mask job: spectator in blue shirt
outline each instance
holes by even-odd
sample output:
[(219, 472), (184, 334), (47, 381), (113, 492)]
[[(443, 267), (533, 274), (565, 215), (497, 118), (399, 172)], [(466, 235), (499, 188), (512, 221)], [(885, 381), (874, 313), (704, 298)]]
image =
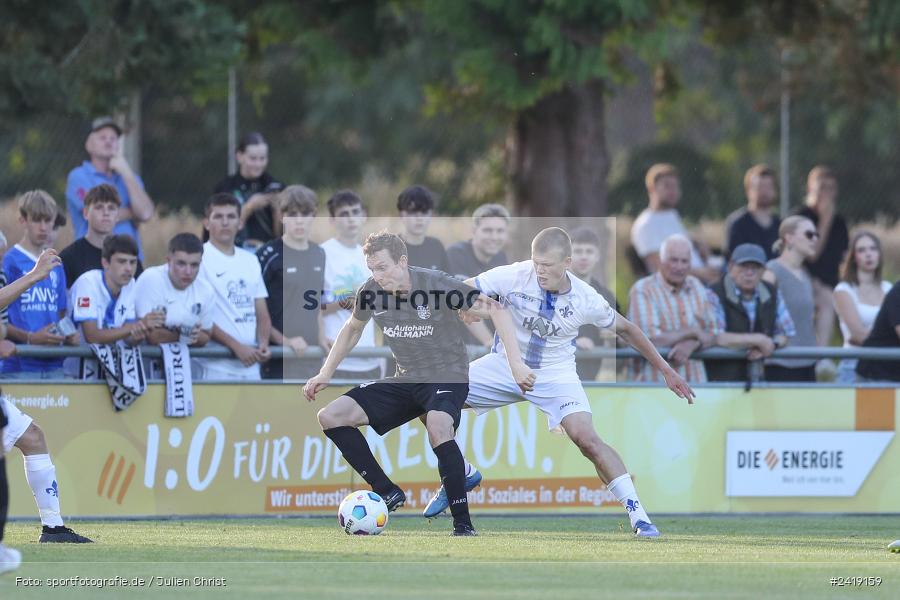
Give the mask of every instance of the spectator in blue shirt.
[(121, 202), (116, 225), (112, 233), (131, 235), (138, 243), (140, 259), (143, 255), (137, 225), (150, 219), (154, 213), (154, 204), (146, 192), (142, 180), (132, 169), (123, 155), (122, 130), (114, 120), (108, 117), (100, 117), (92, 122), (91, 131), (84, 144), (89, 158), (69, 173), (66, 191), (66, 200), (76, 239), (83, 237), (87, 231), (87, 222), (83, 213), (85, 195), (93, 187), (106, 183), (112, 185), (117, 189)]
[[(7, 335), (15, 343), (56, 346), (63, 344), (78, 345), (78, 334), (73, 333), (66, 337), (59, 331), (58, 321), (65, 316), (67, 307), (65, 272), (58, 263), (46, 278), (36, 284), (9, 305)], [(25, 232), (21, 240), (3, 257), (3, 270), (9, 283), (15, 282), (33, 269), (51, 234), (57, 213), (57, 205), (53, 198), (44, 190), (35, 190), (24, 193), (18, 200), (20, 223), (24, 226)], [(12, 356), (2, 362), (2, 372), (5, 377), (52, 379), (63, 377), (63, 358), (44, 359)]]

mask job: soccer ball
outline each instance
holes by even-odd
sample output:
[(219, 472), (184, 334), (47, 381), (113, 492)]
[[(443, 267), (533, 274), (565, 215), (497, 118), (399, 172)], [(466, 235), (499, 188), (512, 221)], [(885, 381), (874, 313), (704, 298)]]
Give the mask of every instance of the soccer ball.
[(350, 493), (342, 502), (338, 511), (338, 519), (339, 525), (347, 534), (358, 535), (377, 535), (381, 533), (388, 521), (388, 509), (383, 499), (377, 493), (366, 490), (361, 490)]

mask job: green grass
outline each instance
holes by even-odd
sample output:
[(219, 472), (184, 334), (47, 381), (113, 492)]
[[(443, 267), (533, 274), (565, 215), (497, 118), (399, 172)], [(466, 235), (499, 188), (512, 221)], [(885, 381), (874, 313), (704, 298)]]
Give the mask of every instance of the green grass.
[[(896, 597), (900, 584), (900, 555), (885, 551), (886, 544), (900, 537), (900, 519), (893, 517), (673, 517), (656, 519), (665, 537), (653, 541), (635, 540), (624, 527), (625, 518), (591, 517), (475, 518), (480, 534), (479, 538), (449, 538), (449, 520), (394, 519), (379, 537), (344, 536), (332, 519), (75, 522), (69, 524), (98, 543), (85, 546), (38, 545), (36, 524), (19, 522), (8, 525), (5, 543), (22, 551), (26, 563), (17, 571), (0, 577), (0, 598), (38, 598), (59, 596), (60, 590), (50, 590), (47, 577), (137, 577), (226, 578), (228, 587), (175, 588), (152, 585), (144, 589), (66, 587), (64, 597), (192, 597), (341, 598), (520, 599), (605, 598), (791, 598)], [(881, 576), (880, 587), (831, 587), (830, 577)], [(43, 579), (42, 588), (16, 586), (16, 576)]]

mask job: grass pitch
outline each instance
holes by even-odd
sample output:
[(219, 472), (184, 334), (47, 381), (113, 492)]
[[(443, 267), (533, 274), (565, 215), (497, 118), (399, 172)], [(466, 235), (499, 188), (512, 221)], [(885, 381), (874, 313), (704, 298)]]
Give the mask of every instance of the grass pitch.
[[(478, 538), (450, 538), (448, 519), (393, 518), (385, 532), (377, 537), (347, 537), (332, 519), (300, 519), (84, 522), (69, 523), (79, 532), (95, 539), (96, 545), (37, 545), (39, 527), (33, 523), (9, 523), (5, 543), (22, 551), (25, 562), (19, 570), (0, 576), (0, 598), (112, 598), (133, 597), (338, 598), (520, 599), (669, 598), (823, 598), (900, 597), (900, 555), (887, 552), (886, 545), (900, 536), (900, 517), (672, 517), (655, 519), (664, 537), (657, 540), (633, 540), (623, 517), (475, 517)], [(863, 583), (832, 585), (832, 578), (863, 578)], [(116, 577), (135, 583), (134, 578), (143, 578), (143, 587), (123, 587)], [(84, 578), (55, 583), (52, 579)]]

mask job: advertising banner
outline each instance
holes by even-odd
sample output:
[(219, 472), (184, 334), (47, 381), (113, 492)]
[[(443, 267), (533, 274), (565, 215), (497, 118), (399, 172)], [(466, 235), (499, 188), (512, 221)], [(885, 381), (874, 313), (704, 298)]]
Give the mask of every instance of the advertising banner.
[[(2, 391), (43, 428), (57, 471), (59, 495), (65, 516), (332, 514), (346, 493), (365, 486), (319, 429), (315, 412), (347, 388), (327, 388), (315, 403), (306, 402), (297, 385), (194, 385), (195, 415), (182, 418), (164, 418), (164, 385), (153, 385), (126, 411), (114, 412), (105, 385), (7, 384)], [(900, 493), (900, 451), (895, 440), (897, 389), (770, 389), (702, 388), (693, 407), (661, 388), (589, 387), (588, 392), (599, 436), (620, 452), (649, 512), (897, 512)], [(524, 402), (477, 417), (465, 410), (457, 438), (467, 458), (481, 469), (485, 482), (469, 496), (475, 511), (534, 512), (617, 512), (622, 510), (597, 476), (594, 467), (565, 436), (548, 431), (546, 418), (531, 404)], [(365, 436), (386, 473), (407, 491), (409, 501), (403, 512), (420, 512), (439, 483), (437, 463), (422, 425), (416, 420), (381, 437), (365, 427)], [(12, 494), (11, 515), (34, 516), (37, 510), (22, 471), (19, 450), (12, 449), (7, 464)]]
[(894, 436), (894, 432), (856, 431), (827, 431), (815, 432), (793, 431), (743, 431), (727, 433), (726, 455), (727, 467), (726, 484), (728, 496), (826, 496), (855, 496), (861, 486)]

